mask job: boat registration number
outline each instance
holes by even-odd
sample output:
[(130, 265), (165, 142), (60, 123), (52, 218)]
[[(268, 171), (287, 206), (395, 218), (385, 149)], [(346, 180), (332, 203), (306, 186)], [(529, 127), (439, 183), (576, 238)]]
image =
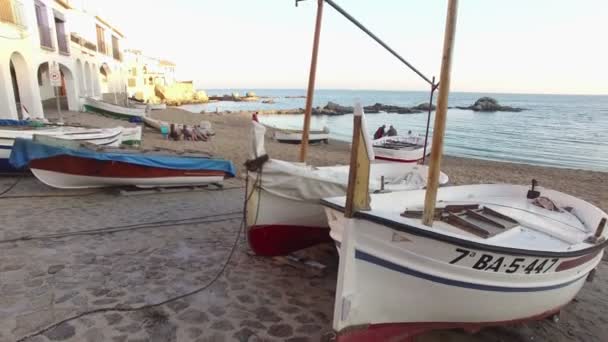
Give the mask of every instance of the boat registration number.
[(498, 256), (484, 253), (480, 253), (461, 248), (455, 248), (457, 256), (450, 261), (450, 264), (468, 264), (472, 269), (495, 272), (535, 274), (545, 273), (549, 271), (557, 264), (558, 258), (537, 258), (533, 259), (520, 257), (510, 257)]

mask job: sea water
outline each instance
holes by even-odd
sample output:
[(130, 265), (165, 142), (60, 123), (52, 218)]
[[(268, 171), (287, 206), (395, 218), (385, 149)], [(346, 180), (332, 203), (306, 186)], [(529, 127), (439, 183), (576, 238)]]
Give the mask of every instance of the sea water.
[[(450, 108), (448, 112), (444, 151), (446, 155), (492, 160), (602, 171), (608, 171), (608, 96), (525, 94), (491, 94), (454, 92), (450, 94), (449, 106), (469, 106), (482, 96), (490, 96), (498, 100), (501, 105), (525, 108), (523, 112), (501, 112), (485, 113)], [(412, 106), (429, 101), (429, 92), (403, 91), (317, 90), (314, 97), (314, 106), (324, 106), (329, 100), (344, 106), (351, 106), (358, 100), (365, 106), (378, 102), (389, 105)], [(305, 95), (305, 90), (252, 90), (259, 96), (269, 96), (275, 104), (264, 104), (260, 102), (219, 102), (201, 105), (187, 105), (182, 108), (195, 112), (205, 111), (294, 109), (304, 107), (306, 99), (292, 97)], [(367, 115), (369, 135), (382, 125), (393, 125), (401, 134), (411, 130), (416, 133), (425, 134), (428, 113), (410, 114), (398, 114), (380, 113)], [(312, 116), (312, 128), (330, 127), (332, 139), (350, 141), (352, 133), (352, 115), (334, 116)], [(283, 128), (302, 128), (303, 115), (264, 115), (259, 117), (263, 123)], [(209, 94), (229, 94), (235, 91), (246, 92), (232, 89), (208, 90)], [(434, 115), (431, 115), (430, 131), (432, 135)]]

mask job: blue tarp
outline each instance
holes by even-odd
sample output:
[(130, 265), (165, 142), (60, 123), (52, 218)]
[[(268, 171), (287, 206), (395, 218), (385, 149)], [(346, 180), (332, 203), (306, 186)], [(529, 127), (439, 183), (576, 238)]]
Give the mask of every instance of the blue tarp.
[(33, 160), (47, 158), (62, 155), (94, 159), (104, 161), (115, 161), (153, 167), (184, 170), (203, 170), (222, 171), (233, 177), (235, 176), (235, 168), (231, 161), (219, 159), (213, 159), (202, 157), (176, 156), (170, 155), (160, 155), (140, 153), (99, 152), (84, 148), (77, 149), (54, 146), (33, 141), (33, 140), (19, 138), (15, 140), (10, 157), (10, 162), (14, 167), (19, 168), (25, 167)]

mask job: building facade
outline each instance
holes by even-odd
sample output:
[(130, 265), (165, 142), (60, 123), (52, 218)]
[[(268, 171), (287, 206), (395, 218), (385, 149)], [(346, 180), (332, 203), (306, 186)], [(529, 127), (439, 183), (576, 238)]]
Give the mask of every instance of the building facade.
[[(126, 92), (126, 78), (127, 72), (123, 62), (124, 35), (104, 19), (85, 8), (78, 8), (66, 0), (0, 0), (0, 118), (10, 119), (37, 118), (44, 117), (43, 103), (56, 97), (57, 92), (67, 103), (67, 109), (77, 111), (81, 109), (81, 98), (88, 96), (100, 96), (105, 93)], [(61, 85), (58, 89), (50, 86), (49, 62), (57, 62), (60, 67)]]
[(169, 61), (157, 58), (147, 56), (139, 50), (131, 49), (125, 50), (125, 64), (128, 70), (127, 75), (128, 92), (129, 96), (133, 96), (142, 100), (151, 101), (156, 95), (155, 90), (156, 86), (169, 86), (175, 83), (175, 64)]

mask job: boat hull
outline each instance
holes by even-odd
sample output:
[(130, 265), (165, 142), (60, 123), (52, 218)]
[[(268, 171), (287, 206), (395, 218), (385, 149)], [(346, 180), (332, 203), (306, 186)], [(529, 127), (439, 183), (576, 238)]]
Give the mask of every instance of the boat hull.
[(129, 120), (134, 117), (140, 117), (140, 118), (145, 116), (145, 109), (139, 108), (129, 108), (87, 98), (84, 104), (85, 111), (104, 115), (109, 116), (116, 118)]
[(248, 232), (248, 242), (250, 247), (257, 255), (266, 256), (272, 256), (285, 255), (295, 251), (322, 243), (328, 243), (332, 241), (329, 235), (329, 227), (321, 205), (317, 203), (312, 203), (294, 200), (275, 195), (263, 189), (254, 186), (255, 179), (250, 177), (248, 185), (248, 199), (246, 205), (246, 213)]
[[(274, 139), (282, 143), (300, 144), (302, 139), (302, 132), (276, 131), (274, 134)], [(327, 143), (329, 139), (329, 131), (324, 131), (320, 132), (309, 132), (309, 143), (318, 143), (323, 142)]]
[[(258, 173), (249, 173), (246, 205), (248, 234), (250, 247), (257, 255), (268, 256), (285, 255), (298, 250), (322, 243), (331, 242), (329, 226), (323, 207), (320, 202), (322, 194), (329, 195), (343, 195), (346, 191), (346, 180), (348, 176), (348, 166), (337, 166), (333, 167), (321, 167), (315, 169), (331, 171), (342, 174), (345, 178), (343, 183), (331, 178), (329, 174), (315, 178), (301, 178), (295, 177), (277, 181), (284, 184), (270, 191), (267, 187), (259, 184)], [(372, 179), (379, 179), (382, 174), (388, 179), (397, 178), (407, 170), (426, 175), (427, 171), (426, 166), (401, 166), (394, 164), (371, 164)], [(387, 189), (398, 191), (417, 189), (424, 186), (426, 181), (404, 185), (388, 184)], [(299, 197), (292, 190), (299, 191), (303, 185), (299, 188), (289, 188), (294, 183), (307, 182), (307, 187), (313, 187), (320, 192), (312, 191), (308, 194), (305, 188), (300, 194), (307, 198)], [(268, 170), (260, 176), (276, 179), (286, 174), (278, 173)], [(439, 183), (444, 184), (448, 182), (448, 176), (442, 173)]]
[[(377, 160), (405, 163), (416, 163), (422, 160), (425, 156), (424, 141), (424, 137), (411, 136), (413, 137), (385, 137), (373, 141), (373, 148), (376, 161)], [(390, 148), (386, 146), (382, 147), (384, 142), (388, 142), (389, 147), (391, 139), (403, 143), (416, 145), (415, 147), (403, 148)], [(430, 155), (431, 151), (431, 142), (429, 138), (426, 150), (426, 156)]]
[(191, 186), (222, 182), (225, 176), (224, 172), (220, 171), (198, 170), (185, 170), (151, 167), (128, 163), (113, 161), (98, 160), (64, 155), (54, 157), (32, 160), (29, 165), (32, 172), (41, 182), (53, 187), (66, 189), (107, 187), (118, 186), (135, 186), (145, 188), (154, 187)]
[(86, 142), (101, 146), (107, 146), (116, 147), (120, 145), (122, 137), (123, 131), (122, 127), (111, 129), (88, 129), (77, 127), (62, 127), (46, 130), (28, 130), (22, 131), (0, 130), (0, 173), (7, 173), (20, 172), (25, 169), (17, 169), (10, 164), (9, 160), (13, 144), (15, 138), (21, 138), (32, 139), (33, 134), (52, 136), (62, 139), (80, 142)]
[[(552, 253), (529, 255), (518, 253), (500, 252), (464, 246), (390, 228), (382, 224), (359, 218), (345, 218), (341, 209), (327, 207), (326, 212), (333, 237), (339, 246), (340, 256), (339, 276), (334, 315), (334, 328), (341, 336), (340, 341), (364, 341), (377, 336), (380, 340), (411, 337), (428, 330), (460, 328), (475, 330), (483, 327), (543, 318), (553, 314), (572, 300), (582, 287), (588, 275), (599, 263), (603, 254), (603, 249), (595, 249), (580, 255), (559, 255)], [(350, 329), (361, 326), (365, 329)]]

